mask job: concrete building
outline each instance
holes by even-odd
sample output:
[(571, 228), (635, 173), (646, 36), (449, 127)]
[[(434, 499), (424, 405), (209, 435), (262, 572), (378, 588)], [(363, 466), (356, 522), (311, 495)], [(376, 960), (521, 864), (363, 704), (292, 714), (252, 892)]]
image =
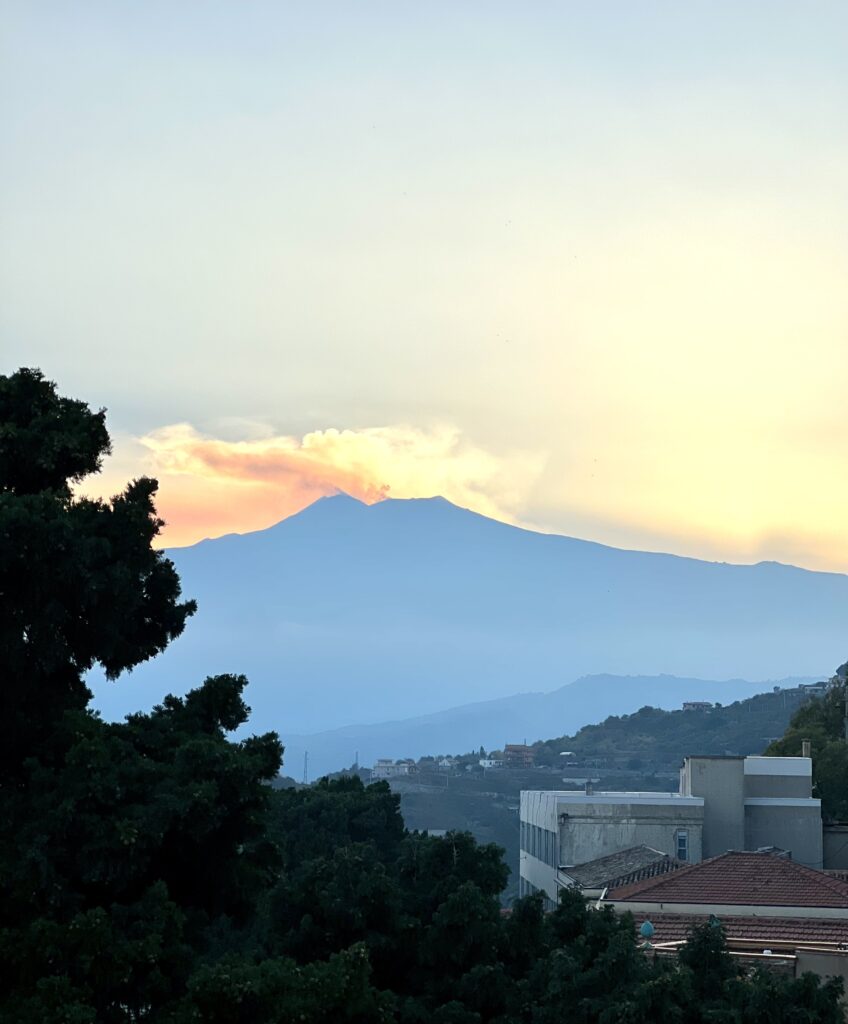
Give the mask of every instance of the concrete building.
[(408, 760), (400, 761), (396, 762), (389, 758), (385, 758), (377, 760), (372, 770), (371, 776), (372, 780), (385, 779), (408, 775), (417, 771), (416, 765), (412, 762)]
[(644, 845), (684, 861), (701, 859), (704, 801), (701, 797), (656, 793), (584, 793), (564, 791), (522, 791), (520, 797), (520, 895), (542, 891), (553, 906), (557, 900), (559, 889), (569, 883), (563, 869), (611, 855), (631, 847)]
[(704, 802), (703, 858), (709, 858), (731, 850), (753, 851), (766, 846), (777, 846), (789, 851), (793, 860), (814, 868), (822, 868), (822, 826), (820, 801), (812, 797), (812, 763), (809, 757), (778, 757), (750, 756), (746, 757), (687, 757), (681, 771), (680, 794), (702, 797)]
[(626, 792), (522, 791), (520, 799), (520, 895), (541, 891), (552, 906), (557, 901), (559, 889), (570, 883), (567, 869), (638, 846), (646, 846), (681, 861), (694, 863), (730, 850), (755, 850), (767, 846), (782, 847), (799, 863), (819, 869), (822, 865), (822, 830), (820, 801), (811, 797), (811, 760), (807, 758), (723, 757), (689, 757), (683, 762), (678, 793)]

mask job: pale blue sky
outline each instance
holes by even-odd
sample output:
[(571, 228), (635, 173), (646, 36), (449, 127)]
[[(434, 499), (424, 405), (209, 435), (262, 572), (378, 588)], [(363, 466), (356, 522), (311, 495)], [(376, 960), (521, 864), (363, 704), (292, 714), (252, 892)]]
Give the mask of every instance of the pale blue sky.
[[(818, 2), (598, 3), (47, 3), (1, 2), (0, 331), (6, 365), (38, 364), (67, 391), (106, 405), (121, 442), (120, 472), (134, 471), (143, 450), (130, 440), (180, 422), (221, 443), (328, 430), (405, 432), (370, 480), (403, 494), (449, 481), (455, 497), (521, 522), (632, 546), (662, 547), (713, 557), (773, 557), (848, 570), (848, 544), (835, 517), (801, 499), (823, 487), (848, 499), (846, 384), (848, 380), (846, 69), (848, 4)], [(445, 448), (446, 473), (420, 469), (419, 447), (449, 427), (466, 457)]]

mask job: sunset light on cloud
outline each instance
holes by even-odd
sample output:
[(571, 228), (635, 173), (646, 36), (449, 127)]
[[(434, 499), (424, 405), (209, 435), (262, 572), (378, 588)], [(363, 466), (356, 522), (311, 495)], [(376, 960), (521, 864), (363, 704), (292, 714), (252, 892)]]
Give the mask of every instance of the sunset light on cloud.
[(193, 542), (205, 536), (263, 528), (323, 497), (342, 492), (370, 504), (387, 497), (402, 498), (440, 495), (455, 503), (493, 517), (509, 521), (542, 468), (542, 459), (519, 453), (500, 458), (463, 440), (454, 428), (442, 427), (428, 431), (402, 426), (349, 430), (330, 429), (310, 432), (301, 438), (278, 436), (235, 442), (204, 436), (186, 423), (160, 428), (138, 440), (149, 453), (148, 470), (161, 479), (160, 511), (168, 524), (162, 538), (170, 546)]

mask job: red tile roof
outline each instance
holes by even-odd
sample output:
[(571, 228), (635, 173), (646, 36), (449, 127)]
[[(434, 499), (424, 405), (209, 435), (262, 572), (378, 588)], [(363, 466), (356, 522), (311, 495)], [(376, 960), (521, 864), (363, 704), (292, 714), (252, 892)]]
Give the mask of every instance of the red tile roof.
[(657, 878), (651, 878), (612, 889), (605, 898), (616, 901), (640, 901), (656, 903), (726, 904), (732, 905), (848, 908), (848, 882), (798, 864), (787, 858), (752, 852), (729, 852)]
[[(719, 918), (728, 939), (761, 940), (765, 943), (783, 941), (802, 943), (848, 943), (848, 919), (826, 919), (763, 917), (737, 917), (725, 916)], [(652, 944), (685, 940), (693, 927), (704, 924), (710, 919), (707, 913), (702, 916), (667, 913), (652, 913), (641, 911), (633, 914), (637, 929), (646, 920), (650, 920), (655, 930), (651, 940)]]

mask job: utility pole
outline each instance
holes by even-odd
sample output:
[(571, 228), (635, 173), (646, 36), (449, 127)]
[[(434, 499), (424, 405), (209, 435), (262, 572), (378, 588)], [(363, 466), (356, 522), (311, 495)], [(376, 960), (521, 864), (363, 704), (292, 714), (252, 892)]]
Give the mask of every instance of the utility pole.
[(303, 782), (304, 785), (308, 784), (308, 750), (304, 752)]

